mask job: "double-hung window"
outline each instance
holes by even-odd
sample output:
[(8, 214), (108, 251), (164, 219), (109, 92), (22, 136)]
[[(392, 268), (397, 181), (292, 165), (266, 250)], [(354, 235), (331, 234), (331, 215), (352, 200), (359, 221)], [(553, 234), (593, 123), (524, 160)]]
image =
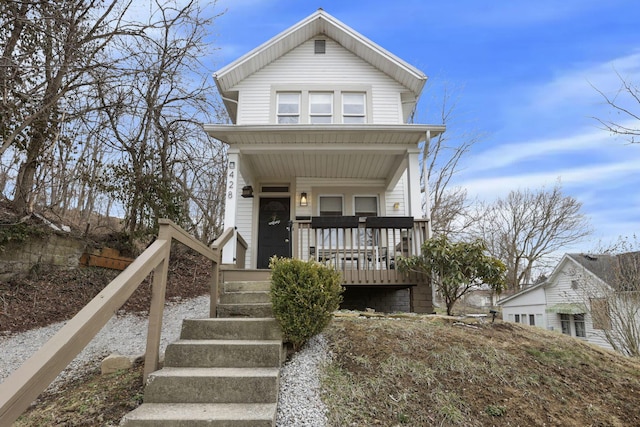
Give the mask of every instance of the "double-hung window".
[(327, 92), (309, 92), (309, 119), (311, 124), (324, 124), (333, 122), (333, 93)]
[(295, 124), (300, 122), (300, 93), (294, 92), (282, 92), (277, 94), (277, 120), (279, 124)]
[(342, 119), (344, 124), (352, 124), (365, 123), (366, 114), (365, 103), (365, 93), (357, 92), (342, 92)]

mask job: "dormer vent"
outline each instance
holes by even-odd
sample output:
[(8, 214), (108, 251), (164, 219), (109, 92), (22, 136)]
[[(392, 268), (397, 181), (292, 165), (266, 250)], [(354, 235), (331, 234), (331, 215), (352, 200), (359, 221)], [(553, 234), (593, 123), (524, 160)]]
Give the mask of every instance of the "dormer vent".
[(314, 49), (314, 53), (317, 54), (325, 54), (326, 52), (326, 40), (315, 40)]

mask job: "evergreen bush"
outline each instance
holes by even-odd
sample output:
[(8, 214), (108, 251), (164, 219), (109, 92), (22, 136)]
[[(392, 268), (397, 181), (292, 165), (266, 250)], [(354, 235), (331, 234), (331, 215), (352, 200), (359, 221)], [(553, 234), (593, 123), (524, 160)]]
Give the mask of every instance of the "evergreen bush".
[(274, 315), (281, 327), (285, 340), (293, 344), (293, 349), (297, 350), (305, 344), (310, 338), (319, 333), (327, 326), (342, 300), (342, 279), (339, 272), (315, 261), (309, 261), (274, 257), (270, 260), (271, 276), (271, 297)]

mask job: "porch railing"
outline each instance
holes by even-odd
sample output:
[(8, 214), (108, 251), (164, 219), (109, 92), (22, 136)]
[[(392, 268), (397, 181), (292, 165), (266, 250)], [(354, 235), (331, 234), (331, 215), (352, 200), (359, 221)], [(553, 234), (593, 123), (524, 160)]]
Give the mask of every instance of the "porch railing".
[(428, 220), (409, 217), (375, 217), (359, 218), (355, 216), (330, 216), (326, 217), (313, 217), (308, 220), (294, 221), (292, 231), (292, 257), (306, 260), (313, 259), (334, 267), (342, 272), (344, 283), (354, 285), (381, 284), (400, 285), (416, 280), (412, 275), (401, 274), (396, 268), (396, 263), (399, 256), (411, 256), (419, 253), (422, 244), (427, 237)]
[[(144, 367), (144, 379), (158, 368), (161, 331), (171, 243), (175, 240), (200, 253), (212, 261), (212, 271), (210, 287), (211, 297), (211, 315), (215, 318), (222, 247), (234, 236), (234, 229), (228, 229), (209, 247), (198, 241), (169, 220), (161, 220), (158, 238), (126, 269), (111, 282), (32, 356), (27, 361), (0, 384), (0, 426), (8, 426), (20, 416), (37, 397), (86, 346), (104, 326), (118, 309), (124, 304), (147, 276), (153, 271), (153, 279)], [(244, 263), (244, 254), (247, 248), (246, 241), (236, 234), (238, 240), (236, 258)]]

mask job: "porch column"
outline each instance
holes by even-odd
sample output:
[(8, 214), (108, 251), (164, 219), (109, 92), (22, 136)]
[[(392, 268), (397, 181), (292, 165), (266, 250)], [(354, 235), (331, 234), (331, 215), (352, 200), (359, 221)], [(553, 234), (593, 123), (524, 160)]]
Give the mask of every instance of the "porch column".
[(427, 225), (427, 237), (428, 239), (432, 237), (431, 209), (430, 197), (429, 178), (428, 164), (427, 157), (429, 152), (430, 146), (431, 132), (429, 129), (426, 133), (426, 138), (423, 147), (422, 161), (423, 163), (423, 183), (425, 198), (425, 203), (424, 218), (428, 220)]
[(223, 248), (222, 259), (222, 264), (233, 264), (236, 252), (237, 233), (236, 228), (237, 199), (239, 194), (238, 187), (238, 178), (240, 157), (238, 151), (229, 149), (228, 154), (227, 179), (226, 187), (224, 221), (224, 229), (234, 228), (234, 235)]
[(423, 216), (421, 197), (420, 178), (420, 171), (419, 162), (420, 150), (417, 148), (413, 149), (407, 150), (407, 170), (409, 213), (409, 214), (415, 218), (422, 218)]

